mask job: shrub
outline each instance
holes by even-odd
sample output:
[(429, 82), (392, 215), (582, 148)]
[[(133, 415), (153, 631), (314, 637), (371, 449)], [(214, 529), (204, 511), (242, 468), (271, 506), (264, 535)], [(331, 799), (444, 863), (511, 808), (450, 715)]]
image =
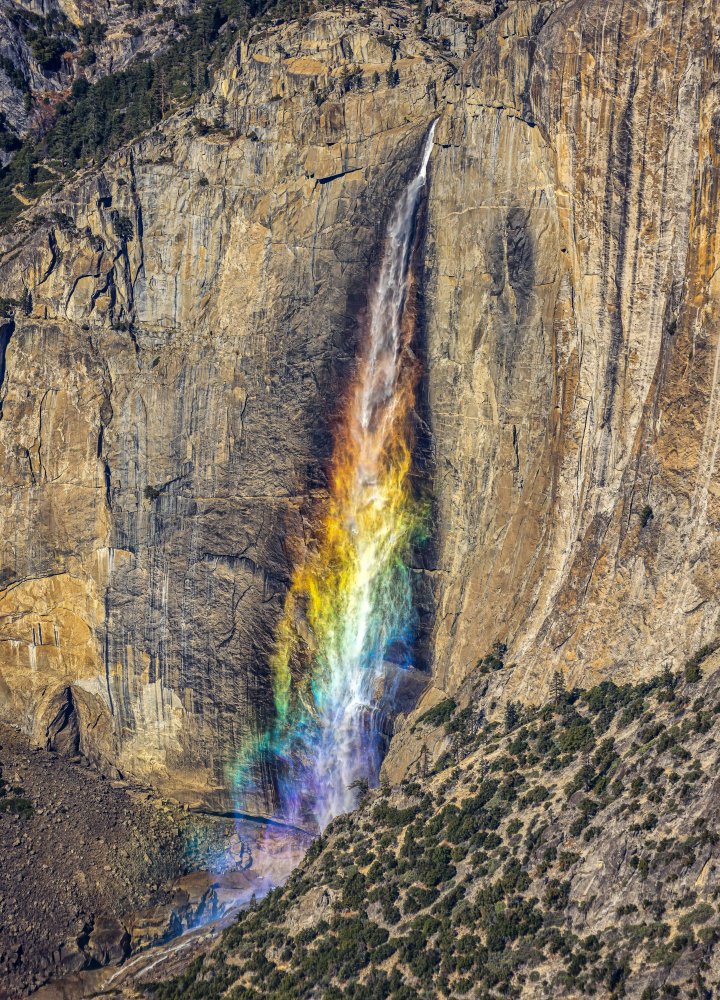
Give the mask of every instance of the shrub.
[(358, 909), (363, 905), (365, 896), (366, 886), (366, 882), (364, 877), (361, 872), (355, 869), (350, 871), (344, 882), (342, 898), (343, 906), (348, 909)]
[(435, 726), (443, 725), (449, 721), (457, 706), (455, 700), (448, 697), (423, 713), (418, 720), (418, 724), (423, 724)]
[(560, 750), (566, 753), (574, 753), (585, 748), (594, 743), (595, 737), (592, 729), (588, 722), (578, 715), (572, 718), (565, 730), (558, 735), (557, 742)]
[(411, 822), (416, 817), (417, 809), (411, 806), (406, 809), (399, 809), (385, 802), (381, 802), (376, 807), (373, 814), (375, 821), (379, 824), (385, 825), (389, 827), (395, 827), (404, 826)]
[(123, 243), (125, 243), (133, 239), (134, 233), (134, 229), (132, 221), (128, 216), (113, 212), (112, 217), (113, 230), (117, 238)]
[(720, 639), (716, 639), (711, 642), (701, 647), (685, 664), (685, 680), (690, 683), (694, 683), (700, 679), (702, 675), (700, 667), (703, 662), (720, 648)]
[(432, 905), (439, 898), (439, 891), (435, 888), (426, 888), (414, 886), (408, 890), (403, 903), (403, 909), (404, 913), (409, 915), (414, 914)]
[(12, 813), (24, 819), (28, 818), (33, 814), (34, 810), (32, 802), (24, 796), (13, 796), (3, 798), (0, 802), (0, 812)]
[(524, 795), (520, 801), (521, 806), (540, 804), (549, 799), (551, 794), (547, 788), (544, 785), (540, 784), (535, 786), (528, 792)]
[(689, 913), (680, 918), (678, 922), (678, 929), (685, 931), (697, 924), (704, 924), (713, 917), (715, 912), (713, 907), (708, 903), (702, 903)]
[(508, 733), (515, 728), (520, 720), (520, 707), (512, 701), (508, 701), (505, 708), (505, 728)]

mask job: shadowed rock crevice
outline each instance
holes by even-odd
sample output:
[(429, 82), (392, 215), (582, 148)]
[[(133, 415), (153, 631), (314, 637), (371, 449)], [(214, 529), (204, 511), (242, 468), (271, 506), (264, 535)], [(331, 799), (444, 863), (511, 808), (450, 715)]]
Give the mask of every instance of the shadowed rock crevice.
[(14, 320), (10, 319), (0, 321), (0, 420), (2, 419), (3, 413), (3, 391), (7, 365), (6, 358), (7, 352), (15, 327)]
[(51, 716), (45, 731), (45, 748), (66, 757), (75, 757), (80, 750), (80, 731), (77, 714), (71, 687), (67, 687), (54, 698), (49, 711)]

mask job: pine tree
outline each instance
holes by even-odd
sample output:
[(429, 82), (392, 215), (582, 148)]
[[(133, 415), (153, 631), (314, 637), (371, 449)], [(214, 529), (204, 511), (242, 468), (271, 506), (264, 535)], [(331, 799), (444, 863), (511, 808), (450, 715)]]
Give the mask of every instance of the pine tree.
[(485, 719), (485, 709), (481, 706), (479, 706), (473, 715), (471, 726), (471, 731), (472, 735), (476, 735), (479, 733)]
[(406, 830), (402, 846), (400, 852), (401, 857), (412, 858), (416, 858), (421, 851), (419, 851), (413, 834), (412, 827), (408, 826)]
[(417, 11), (418, 26), (420, 31), (424, 32), (427, 26), (427, 13), (425, 4), (425, 0), (418, 0)]
[(228, 105), (228, 100), (225, 96), (219, 98), (215, 122), (216, 126), (223, 129), (226, 125)]
[(426, 744), (423, 744), (420, 755), (419, 762), (419, 773), (422, 778), (427, 778), (429, 773), (430, 755)]
[(666, 662), (663, 667), (662, 680), (662, 686), (670, 691), (674, 690), (675, 684), (675, 679), (670, 667), (669, 663)]
[(348, 786), (349, 790), (354, 790), (358, 792), (358, 798), (360, 802), (369, 792), (369, 784), (367, 778), (360, 778), (355, 780)]

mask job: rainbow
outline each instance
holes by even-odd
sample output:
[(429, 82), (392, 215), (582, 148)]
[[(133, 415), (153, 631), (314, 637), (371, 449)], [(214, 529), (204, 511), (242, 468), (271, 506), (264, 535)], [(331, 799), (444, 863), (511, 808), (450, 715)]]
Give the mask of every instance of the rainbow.
[(410, 265), (417, 209), (426, 181), (435, 128), (433, 123), (425, 140), (420, 167), (399, 198), (387, 229), (379, 273), (371, 294), (367, 328), (356, 371), (335, 435), (329, 478), (329, 498), (314, 541), (292, 579), (277, 632), (276, 649), (271, 661), (275, 710), (273, 728), (258, 735), (239, 760), (234, 778), (239, 803), (248, 795), (259, 758), (274, 762), (283, 817), (323, 829), (332, 817), (353, 807), (358, 787), (377, 782), (381, 760), (381, 733), (391, 661), (402, 668), (410, 667), (414, 619), (412, 587), (408, 565), (411, 551), (427, 534), (428, 508), (414, 496), (410, 480), (413, 442), (411, 420), (420, 368), (411, 348), (415, 324), (414, 281)]

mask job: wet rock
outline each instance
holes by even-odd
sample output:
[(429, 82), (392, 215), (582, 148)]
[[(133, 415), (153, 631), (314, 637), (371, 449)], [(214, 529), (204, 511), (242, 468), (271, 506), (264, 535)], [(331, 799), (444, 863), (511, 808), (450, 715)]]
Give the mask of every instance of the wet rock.
[(86, 954), (79, 945), (72, 943), (63, 943), (57, 951), (57, 964), (62, 971), (68, 973), (77, 972), (85, 968), (88, 963), (88, 958)]

